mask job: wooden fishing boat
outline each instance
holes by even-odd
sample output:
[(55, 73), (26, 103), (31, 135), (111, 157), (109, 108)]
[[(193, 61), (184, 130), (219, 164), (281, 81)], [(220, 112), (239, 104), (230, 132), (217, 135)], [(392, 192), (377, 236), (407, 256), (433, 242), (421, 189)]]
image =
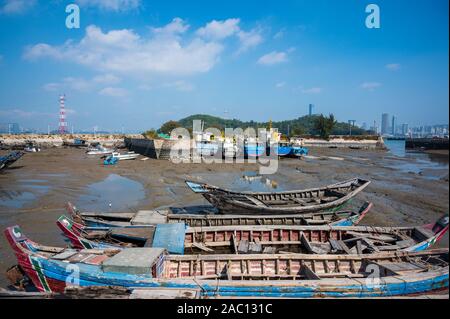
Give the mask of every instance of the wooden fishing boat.
[(5, 234), (16, 255), (19, 265), (40, 292), (63, 292), (67, 286), (113, 286), (131, 288), (158, 288), (195, 289), (201, 287), (202, 296), (307, 298), (314, 297), (365, 297), (392, 296), (424, 293), (448, 287), (448, 249), (430, 250), (419, 252), (387, 252), (365, 255), (250, 254), (246, 255), (235, 254), (219, 255), (170, 255), (162, 248), (128, 248), (121, 250), (78, 250), (43, 246), (29, 240), (17, 226), (6, 228)]
[(440, 218), (436, 223), (415, 227), (383, 227), (361, 226), (336, 227), (332, 226), (288, 226), (284, 225), (240, 226), (187, 227), (184, 223), (166, 224), (160, 224), (150, 228), (91, 228), (75, 223), (66, 216), (61, 216), (56, 223), (65, 236), (69, 238), (73, 247), (81, 249), (92, 249), (138, 247), (154, 247), (167, 249), (169, 253), (181, 254), (216, 253), (233, 253), (237, 254), (256, 253), (271, 254), (285, 252), (321, 254), (368, 254), (383, 251), (419, 251), (427, 249), (441, 239), (448, 229), (449, 219), (447, 215)]
[(8, 167), (15, 163), (15, 162), (21, 158), (24, 154), (23, 152), (15, 151), (14, 151), (4, 156), (0, 156), (0, 170)]
[(318, 188), (280, 192), (237, 192), (224, 189), (215, 186), (187, 181), (185, 182), (191, 190), (202, 195), (223, 214), (297, 214), (336, 209), (341, 207), (354, 197), (369, 185), (370, 181), (355, 178), (350, 180)]
[(321, 225), (346, 226), (357, 225), (369, 211), (373, 205), (367, 202), (362, 205), (358, 212), (349, 211), (321, 212), (309, 213), (298, 215), (232, 215), (210, 214), (174, 214), (166, 210), (160, 210), (140, 211), (136, 213), (113, 213), (81, 212), (72, 204), (69, 201), (66, 206), (67, 211), (75, 222), (88, 226), (95, 227), (143, 227), (146, 225), (183, 222), (192, 227), (201, 226), (251, 225)]

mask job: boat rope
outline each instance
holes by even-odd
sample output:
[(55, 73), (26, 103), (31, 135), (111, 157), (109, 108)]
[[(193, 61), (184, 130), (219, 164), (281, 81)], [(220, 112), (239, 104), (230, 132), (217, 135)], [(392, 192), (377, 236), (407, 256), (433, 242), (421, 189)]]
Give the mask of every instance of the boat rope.
[(207, 291), (197, 280), (195, 276), (193, 279), (193, 280), (202, 291), (202, 294), (205, 295)]

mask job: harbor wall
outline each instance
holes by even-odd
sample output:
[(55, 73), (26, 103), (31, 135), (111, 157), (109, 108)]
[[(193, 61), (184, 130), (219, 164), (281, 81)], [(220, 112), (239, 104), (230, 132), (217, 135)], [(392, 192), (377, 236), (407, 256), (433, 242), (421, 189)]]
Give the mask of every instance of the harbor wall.
[(405, 147), (408, 149), (414, 149), (435, 150), (448, 150), (449, 148), (449, 139), (447, 138), (408, 138), (405, 143)]
[[(109, 147), (116, 146), (123, 144), (124, 135), (114, 134), (71, 134), (57, 135), (35, 134), (19, 134), (15, 135), (5, 134), (0, 134), (0, 146), (3, 148), (23, 147), (27, 143), (31, 141), (42, 148), (59, 147), (63, 146), (63, 142), (73, 142), (75, 138), (85, 140), (89, 143), (100, 143), (105, 146)], [(141, 135), (127, 135), (125, 136), (131, 138), (138, 137)]]
[(316, 138), (303, 138), (297, 139), (298, 142), (303, 144), (303, 146), (308, 147), (340, 148), (363, 149), (372, 150), (379, 149), (381, 150), (386, 149), (383, 138), (379, 136), (368, 136), (356, 137), (352, 138), (351, 136), (331, 136), (329, 140), (327, 140)]

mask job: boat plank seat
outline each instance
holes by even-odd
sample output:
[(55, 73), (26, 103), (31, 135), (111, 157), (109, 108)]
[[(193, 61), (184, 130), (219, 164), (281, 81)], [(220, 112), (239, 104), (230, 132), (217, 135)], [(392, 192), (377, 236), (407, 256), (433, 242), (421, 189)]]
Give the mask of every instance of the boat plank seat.
[(267, 205), (263, 202), (257, 199), (252, 196), (245, 196), (246, 200), (247, 199), (256, 205), (256, 206), (261, 207), (267, 207)]
[(124, 237), (129, 238), (140, 239), (145, 240), (152, 239), (155, 231), (154, 227), (148, 227), (144, 228), (111, 228), (110, 232), (110, 236), (113, 237)]
[(417, 263), (409, 262), (374, 262), (370, 263), (373, 264), (377, 265), (380, 269), (380, 276), (403, 275), (413, 273), (421, 272), (427, 269), (425, 266), (416, 264)]
[(143, 211), (138, 211), (131, 220), (131, 224), (134, 225), (150, 225), (163, 224), (168, 222), (167, 212), (166, 211), (154, 210), (141, 210)]
[(103, 271), (108, 272), (113, 272), (131, 274), (151, 274), (152, 266), (157, 262), (161, 255), (165, 253), (165, 249), (161, 248), (126, 248), (118, 253), (112, 257), (106, 260), (102, 263), (102, 267)]
[(79, 252), (77, 250), (69, 249), (68, 249), (60, 253), (53, 256), (52, 258), (58, 260), (64, 260), (69, 258), (73, 256)]

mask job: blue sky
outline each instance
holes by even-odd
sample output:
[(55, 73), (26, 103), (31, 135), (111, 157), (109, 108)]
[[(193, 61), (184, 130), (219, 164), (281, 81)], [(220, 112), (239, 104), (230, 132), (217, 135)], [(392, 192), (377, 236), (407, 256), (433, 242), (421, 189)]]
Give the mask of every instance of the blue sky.
[[(0, 123), (17, 122), (24, 127), (47, 130), (47, 124), (56, 129), (58, 113), (58, 94), (66, 93), (69, 127), (74, 126), (76, 130), (97, 127), (101, 129), (135, 131), (159, 127), (163, 122), (196, 113), (202, 113), (258, 121), (292, 119), (306, 114), (308, 104), (313, 103), (318, 113), (334, 113), (341, 122), (353, 119), (360, 123), (380, 123), (383, 111), (396, 115), (399, 123), (407, 123), (411, 125), (448, 123), (449, 110), (448, 37), (448, 0), (384, 1), (366, 0), (326, 1), (206, 1), (82, 0), (74, 1), (0, 0)], [(80, 7), (81, 29), (68, 29), (65, 25), (65, 5), (76, 2)], [(371, 3), (378, 4), (381, 12), (381, 29), (367, 29), (365, 6)]]

